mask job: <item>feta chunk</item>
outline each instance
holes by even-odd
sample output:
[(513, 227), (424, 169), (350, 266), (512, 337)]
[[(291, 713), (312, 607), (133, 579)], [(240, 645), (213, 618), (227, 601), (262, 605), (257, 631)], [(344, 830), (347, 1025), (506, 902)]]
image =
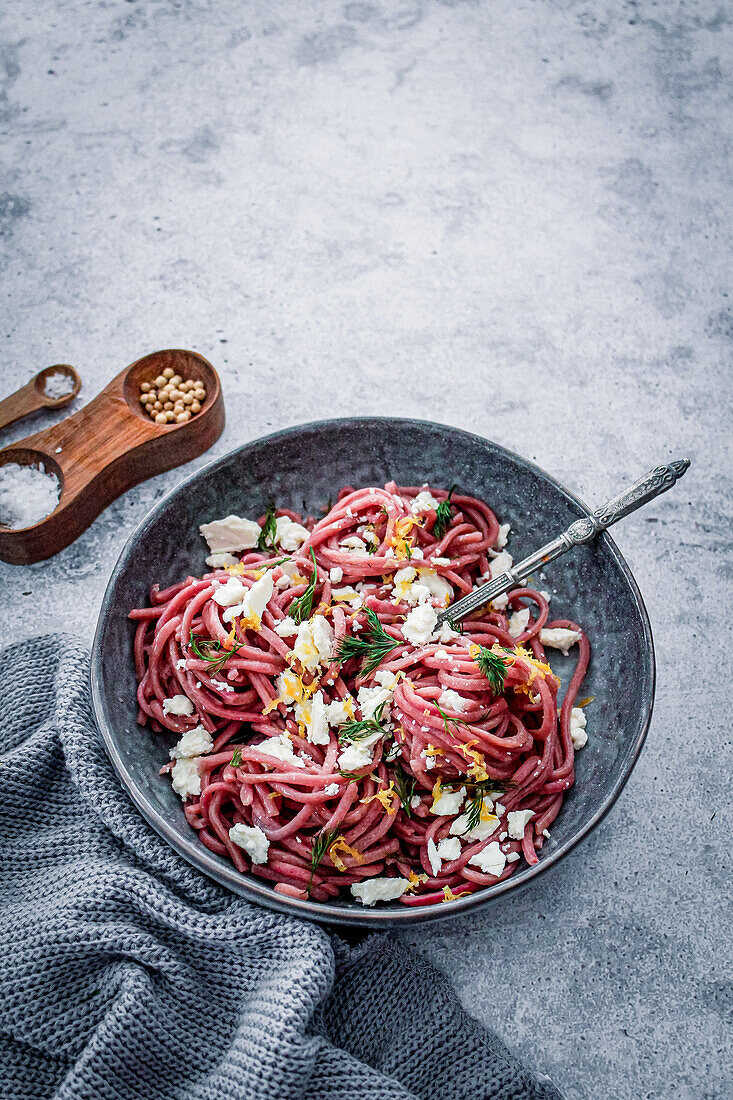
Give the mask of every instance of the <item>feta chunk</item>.
[(528, 625), (530, 610), (529, 608), (523, 608), (513, 613), (510, 618), (508, 629), (512, 637), (517, 638), (525, 631)]
[(230, 553), (224, 552), (211, 554), (205, 558), (206, 564), (215, 569), (222, 568), (239, 564), (239, 558)]
[(339, 545), (339, 549), (344, 549), (353, 552), (366, 553), (366, 544), (363, 539), (356, 535), (352, 535), (343, 539)]
[(469, 864), (477, 867), (484, 873), (498, 877), (502, 874), (506, 863), (506, 857), (501, 850), (498, 842), (496, 841), (490, 843), (483, 849), (469, 860)]
[(410, 885), (409, 880), (402, 878), (388, 878), (384, 877), (367, 879), (351, 885), (351, 894), (365, 906), (371, 907), (378, 901), (391, 901), (400, 898)]
[(295, 754), (292, 743), (284, 732), (276, 736), (269, 737), (259, 744), (253, 747), (257, 751), (279, 760), (293, 767), (302, 768), (305, 766), (304, 762)]
[(440, 599), (446, 607), (453, 598), (453, 589), (449, 582), (439, 575), (435, 570), (427, 568), (418, 568), (417, 583), (429, 589), (431, 597)]
[[(506, 551), (502, 551), (493, 558), (489, 565), (489, 573), (492, 580), (511, 569), (513, 562), (512, 555)], [(503, 610), (507, 605), (508, 598), (506, 593), (493, 598), (492, 603), (493, 607), (499, 610)]]
[(297, 635), (298, 631), (298, 625), (291, 616), (286, 616), (281, 622), (276, 625), (274, 629), (276, 634), (283, 638), (287, 638)]
[(429, 604), (422, 604), (410, 611), (402, 627), (403, 636), (409, 643), (416, 647), (426, 644), (437, 624), (437, 614), (434, 608)]
[(582, 708), (578, 707), (574, 707), (571, 711), (570, 720), (570, 734), (574, 749), (578, 750), (586, 745), (587, 741), (587, 735), (586, 728), (587, 718)]
[(441, 707), (459, 713), (464, 713), (468, 705), (468, 701), (452, 689), (443, 689), (439, 697), (438, 702)]
[(466, 841), (484, 841), (499, 827), (499, 818), (492, 813), (493, 803), (490, 797), (484, 796), (478, 824), (468, 831), (469, 820), (467, 814), (462, 814), (453, 821), (449, 828), (450, 834), (459, 837)]
[(211, 736), (204, 726), (198, 725), (184, 733), (179, 741), (170, 751), (170, 759), (193, 758), (209, 752), (213, 746), (213, 741)]
[(377, 709), (384, 703), (384, 708), (382, 715), (383, 720), (388, 720), (390, 716), (390, 704), (392, 693), (390, 689), (382, 686), (370, 687), (363, 686), (358, 689), (357, 700), (362, 712), (363, 720), (373, 719)]
[(171, 771), (172, 789), (185, 801), (187, 797), (201, 795), (201, 782), (198, 770), (198, 757), (182, 757), (177, 759)]
[(330, 740), (324, 695), (322, 691), (318, 691), (310, 700), (304, 700), (296, 704), (295, 711), (295, 717), (297, 721), (305, 726), (307, 740), (313, 744), (328, 745)]
[(250, 857), (252, 864), (263, 864), (267, 862), (270, 842), (263, 830), (256, 826), (248, 826), (237, 822), (229, 831), (229, 836), (232, 842), (246, 851)]
[(520, 859), (520, 853), (516, 852), (510, 852), (506, 857), (506, 863), (512, 863)]
[(495, 547), (499, 550), (503, 550), (507, 544), (510, 531), (510, 526), (509, 522), (504, 524), (500, 525)]
[(507, 816), (507, 828), (508, 836), (512, 839), (520, 840), (524, 837), (525, 828), (530, 819), (535, 815), (533, 811), (529, 810), (520, 810), (518, 811), (510, 811)]
[(276, 524), (275, 541), (283, 550), (291, 552), (297, 551), (304, 542), (308, 539), (309, 535), (307, 528), (286, 516), (281, 516), (276, 518)]
[(343, 569), (337, 566), (331, 568), (329, 572), (329, 578), (332, 583), (340, 583), (343, 578)]
[(222, 616), (223, 620), (228, 623), (237, 618), (242, 617), (247, 628), (259, 630), (261, 625), (262, 615), (273, 594), (273, 584), (272, 571), (269, 570), (247, 590), (239, 604), (227, 607)]
[(461, 808), (466, 796), (466, 788), (462, 786), (457, 792), (449, 789), (441, 789), (440, 796), (437, 800), (433, 796), (433, 802), (430, 810), (433, 815), (440, 816), (451, 816), (460, 813)]
[(293, 654), (309, 672), (315, 672), (319, 665), (330, 663), (333, 651), (333, 627), (323, 615), (315, 615), (312, 619), (306, 620), (298, 627), (296, 640), (293, 649)]
[(341, 789), (341, 785), (337, 782), (327, 785), (324, 789), (324, 793), (329, 796), (333, 796), (338, 795)]
[(252, 520), (230, 515), (222, 519), (203, 524), (199, 528), (212, 553), (228, 553), (256, 547), (261, 530), (258, 524)]
[(579, 632), (564, 628), (545, 628), (540, 631), (540, 641), (542, 645), (561, 650), (563, 655), (567, 655), (570, 648), (579, 642), (581, 636)]
[(453, 629), (447, 621), (442, 623), (437, 635), (437, 640), (444, 644), (448, 644), (452, 639), (461, 638), (461, 633)]
[(169, 698), (163, 699), (163, 714), (184, 715), (191, 715), (194, 711), (194, 704), (185, 694), (178, 694)]
[(353, 743), (345, 747), (338, 757), (338, 767), (340, 771), (350, 772), (357, 771), (371, 763), (373, 759), (373, 754), (371, 750), (373, 742), (368, 745), (363, 741)]
[(411, 500), (410, 507), (413, 515), (419, 515), (431, 510), (436, 510), (439, 505), (439, 503), (428, 490), (422, 490)]
[(427, 853), (428, 859), (432, 872), (433, 876), (439, 875), (441, 870), (442, 862), (441, 858), (438, 853), (434, 840), (430, 838), (427, 844)]
[(325, 708), (326, 718), (330, 726), (339, 726), (344, 724), (352, 718), (353, 714), (353, 702), (351, 705), (351, 713), (347, 708), (343, 700), (336, 700), (327, 704)]
[(461, 843), (458, 837), (447, 837), (438, 842), (436, 850), (438, 855), (443, 861), (452, 861), (459, 858), (461, 854)]
[(249, 590), (247, 586), (236, 576), (230, 576), (226, 582), (215, 589), (212, 598), (217, 605), (227, 608), (241, 603)]

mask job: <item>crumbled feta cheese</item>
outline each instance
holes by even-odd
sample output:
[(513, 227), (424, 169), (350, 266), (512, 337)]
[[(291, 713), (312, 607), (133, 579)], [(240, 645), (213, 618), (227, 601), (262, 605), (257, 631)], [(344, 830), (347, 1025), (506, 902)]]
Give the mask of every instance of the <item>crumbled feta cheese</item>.
[(355, 535), (351, 535), (343, 539), (339, 545), (339, 549), (344, 549), (352, 552), (365, 553), (366, 551), (366, 544), (363, 539)]
[(185, 658), (181, 658), (176, 662), (175, 669), (184, 671), (187, 670), (187, 661)]
[(495, 831), (499, 824), (499, 818), (492, 813), (493, 803), (490, 797), (485, 796), (482, 801), (482, 805), (479, 822), (469, 832), (468, 828), (469, 822), (467, 813), (462, 814), (451, 823), (449, 830), (452, 835), (460, 837), (467, 841), (484, 841)]
[(421, 490), (412, 500), (410, 506), (413, 514), (418, 515), (430, 510), (436, 510), (439, 505), (439, 503), (428, 490)]
[(201, 795), (201, 782), (198, 770), (198, 758), (181, 757), (177, 759), (171, 771), (172, 786), (174, 791), (185, 801), (186, 797)]
[(454, 712), (463, 713), (468, 705), (468, 701), (452, 689), (443, 689), (439, 697), (438, 702), (442, 708), (446, 708)]
[(441, 566), (446, 567), (451, 565), (451, 559), (439, 556), (434, 558), (430, 559), (430, 564), (434, 566)]
[(520, 810), (518, 811), (510, 811), (507, 816), (507, 828), (508, 834), (511, 839), (521, 840), (524, 836), (525, 828), (530, 819), (535, 816), (533, 811), (529, 810)]
[(436, 659), (445, 660), (449, 658), (447, 651), (441, 648), (440, 648), (435, 651), (434, 656)]
[[(490, 579), (494, 579), (511, 568), (513, 564), (513, 559), (511, 554), (506, 551), (502, 551), (493, 558), (489, 565), (489, 571)], [(492, 601), (493, 607), (499, 610), (506, 608), (508, 598), (506, 593), (495, 597)]]
[(211, 685), (220, 691), (232, 692), (235, 691), (235, 687), (229, 683), (219, 679), (212, 677), (211, 680)]
[(170, 751), (170, 758), (193, 758), (209, 752), (213, 746), (213, 741), (211, 736), (204, 726), (198, 725), (184, 733), (179, 741)]
[(433, 802), (430, 809), (431, 813), (437, 816), (451, 816), (459, 813), (466, 796), (466, 787), (461, 787), (457, 792), (449, 789), (442, 789), (438, 799), (433, 798)]
[(261, 530), (257, 523), (249, 519), (239, 517), (235, 515), (230, 515), (225, 518), (201, 525), (199, 529), (208, 544), (211, 553), (228, 553), (256, 547)]
[(178, 694), (169, 698), (163, 699), (163, 714), (184, 715), (191, 715), (194, 711), (194, 704), (185, 694)]
[(506, 862), (511, 863), (520, 860), (520, 853), (516, 852), (510, 852), (506, 857)]
[(392, 694), (390, 689), (382, 686), (368, 687), (363, 686), (358, 689), (357, 698), (364, 721), (373, 718), (377, 709), (384, 703), (385, 707), (382, 713), (382, 718), (387, 721), (390, 716), (390, 703)]
[(540, 594), (548, 603), (552, 600), (552, 595), (549, 591), (545, 590), (540, 590)]
[(325, 699), (322, 691), (318, 691), (311, 699), (301, 701), (295, 705), (295, 719), (305, 727), (307, 740), (313, 744), (328, 745), (330, 740), (327, 720)]
[(436, 848), (438, 856), (443, 860), (447, 861), (451, 861), (459, 858), (461, 854), (461, 844), (458, 837), (446, 837), (438, 843)]
[(461, 634), (452, 628), (447, 621), (442, 623), (437, 635), (437, 640), (444, 644), (448, 644), (453, 638), (461, 638)]
[(325, 706), (326, 719), (331, 726), (339, 726), (344, 724), (349, 721), (353, 714), (353, 703), (351, 704), (352, 708), (351, 714), (347, 709), (343, 700), (335, 700)]
[(372, 906), (378, 901), (388, 901), (395, 900), (402, 896), (409, 886), (409, 880), (402, 878), (388, 878), (384, 877), (368, 879), (353, 884), (350, 889), (353, 896), (359, 900), (365, 906)]
[(276, 518), (276, 524), (275, 541), (283, 550), (291, 552), (297, 551), (300, 547), (309, 537), (309, 532), (305, 527), (286, 516), (281, 516)]
[(338, 583), (342, 581), (343, 577), (343, 569), (337, 566), (330, 569), (329, 574), (330, 581), (333, 583)]
[(512, 637), (517, 638), (526, 630), (528, 624), (530, 612), (530, 608), (523, 608), (513, 613), (510, 618), (508, 629)]
[(374, 678), (381, 687), (387, 688), (392, 692), (398, 683), (398, 675), (386, 669), (378, 669), (374, 674)]
[(442, 866), (442, 862), (433, 839), (428, 839), (427, 850), (428, 861), (432, 870), (433, 876), (439, 875)]
[(570, 720), (570, 734), (574, 749), (578, 750), (586, 745), (587, 741), (587, 735), (586, 728), (587, 718), (582, 708), (578, 707), (574, 707), (571, 711)]
[(510, 531), (510, 524), (508, 523), (500, 525), (496, 543), (496, 548), (501, 551), (507, 544)]
[(297, 635), (298, 631), (298, 625), (292, 617), (286, 616), (282, 621), (275, 626), (274, 630), (280, 637), (287, 638)]
[(340, 783), (335, 782), (328, 785), (324, 788), (324, 793), (329, 796), (333, 796), (338, 794), (341, 789)]
[(340, 754), (338, 758), (338, 766), (339, 770), (349, 772), (356, 771), (370, 764), (373, 759), (373, 754), (371, 751), (371, 744), (366, 745), (363, 740), (346, 746)]
[(433, 770), (436, 765), (436, 760), (435, 756), (428, 755), (424, 749), (421, 754), (421, 758), (424, 760), (424, 765), (426, 770)]
[(540, 630), (540, 641), (542, 645), (561, 650), (563, 655), (567, 655), (570, 648), (579, 642), (580, 638), (580, 633), (566, 628), (545, 628)]
[(239, 562), (239, 558), (230, 553), (224, 552), (222, 553), (215, 553), (205, 557), (206, 564), (213, 568), (223, 568), (227, 566), (236, 566)]
[(427, 568), (420, 568), (418, 571), (417, 583), (427, 588), (433, 598), (438, 598), (447, 606), (453, 598), (453, 589), (449, 582), (437, 574), (435, 570)]
[(277, 683), (279, 700), (287, 704), (293, 703), (300, 699), (302, 692), (302, 686), (298, 677), (291, 670), (285, 669), (278, 677)]
[(310, 619), (300, 624), (293, 650), (293, 654), (308, 671), (315, 672), (320, 663), (326, 664), (330, 661), (333, 650), (333, 629), (325, 616), (317, 615)]
[(548, 830), (546, 829), (542, 830), (542, 834), (546, 839), (550, 839), (550, 834)]
[(256, 630), (260, 628), (263, 613), (273, 594), (273, 584), (272, 571), (269, 570), (247, 590), (240, 604), (227, 607), (222, 616), (225, 623), (231, 622), (235, 618), (243, 617), (246, 627)]
[(220, 606), (226, 608), (241, 603), (248, 591), (248, 587), (241, 582), (240, 577), (230, 576), (224, 584), (220, 584), (215, 590), (212, 597), (215, 603)]
[(420, 547), (414, 546), (411, 549), (411, 556), (413, 560), (420, 560), (424, 559), (424, 552)]
[(289, 738), (284, 732), (276, 736), (269, 737), (259, 744), (253, 747), (257, 751), (280, 760), (294, 767), (301, 768), (305, 766), (303, 762), (294, 752), (292, 743)]
[(424, 645), (429, 639), (437, 623), (437, 614), (434, 608), (428, 604), (422, 604), (410, 611), (402, 627), (402, 632), (405, 639), (414, 646)]
[(413, 810), (417, 809), (421, 803), (421, 795), (413, 795), (410, 800), (410, 808)]
[(494, 799), (494, 810), (497, 815), (501, 817), (506, 813), (506, 807), (498, 801), (496, 801), (496, 797), (502, 793), (500, 792), (491, 792), (491, 795)]
[(490, 843), (483, 849), (469, 860), (469, 864), (476, 866), (484, 873), (498, 877), (502, 874), (506, 863), (506, 858), (504, 854), (501, 850), (498, 842), (495, 841)]
[(362, 607), (363, 599), (353, 586), (346, 586), (338, 589), (332, 589), (332, 599), (338, 602), (348, 602), (354, 608)]
[(387, 558), (395, 558), (395, 553), (393, 547), (390, 547), (385, 550), (384, 557)]
[(256, 826), (248, 826), (244, 824), (238, 823), (229, 829), (229, 836), (232, 842), (246, 851), (250, 857), (252, 864), (265, 864), (268, 858), (269, 840), (263, 830)]

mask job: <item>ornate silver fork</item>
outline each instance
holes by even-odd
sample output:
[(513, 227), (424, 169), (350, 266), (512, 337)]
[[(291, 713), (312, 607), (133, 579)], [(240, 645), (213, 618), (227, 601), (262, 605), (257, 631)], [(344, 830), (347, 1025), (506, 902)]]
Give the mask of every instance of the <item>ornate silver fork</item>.
[(654, 468), (590, 515), (577, 519), (563, 533), (511, 568), (454, 603), (438, 615), (438, 626), (444, 622), (457, 623), (510, 589), (515, 588), (532, 573), (576, 546), (587, 542), (629, 514), (668, 490), (682, 477), (690, 465), (690, 460), (684, 459)]

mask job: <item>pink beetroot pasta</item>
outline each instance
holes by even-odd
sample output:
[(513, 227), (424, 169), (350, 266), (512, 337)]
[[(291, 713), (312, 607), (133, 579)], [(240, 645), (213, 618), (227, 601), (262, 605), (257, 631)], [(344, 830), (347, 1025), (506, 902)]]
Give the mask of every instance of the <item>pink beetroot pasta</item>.
[[(575, 702), (590, 659), (590, 643), (577, 623), (549, 618), (549, 593), (521, 587), (465, 621), (459, 631), (435, 620), (446, 605), (512, 565), (506, 546), (509, 530), (483, 501), (455, 491), (388, 484), (384, 487), (344, 488), (320, 521), (273, 507), (256, 521), (232, 515), (201, 527), (209, 545), (208, 572), (150, 592), (150, 606), (129, 613), (136, 624), (134, 648), (140, 723), (176, 736), (163, 770), (184, 802), (185, 816), (203, 846), (232, 862), (239, 872), (267, 879), (278, 893), (304, 899), (431, 905), (472, 893), (511, 876), (522, 863), (535, 864), (574, 777), (574, 752), (586, 742), (584, 710)], [(547, 647), (578, 655), (560, 706), (559, 681), (546, 659)]]

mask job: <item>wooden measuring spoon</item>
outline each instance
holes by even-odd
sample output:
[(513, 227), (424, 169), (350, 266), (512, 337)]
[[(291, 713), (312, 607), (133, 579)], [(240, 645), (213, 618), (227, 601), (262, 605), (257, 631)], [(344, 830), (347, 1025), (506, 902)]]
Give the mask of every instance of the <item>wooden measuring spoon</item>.
[[(224, 407), (218, 375), (208, 360), (192, 351), (169, 349), (147, 355), (119, 373), (89, 404), (59, 423), (0, 450), (0, 466), (11, 463), (42, 468), (58, 478), (60, 489), (59, 503), (49, 516), (28, 527), (15, 529), (0, 525), (0, 559), (21, 565), (51, 557), (77, 538), (112, 500), (137, 483), (183, 463), (205, 452), (218, 438), (224, 428)], [(200, 412), (184, 423), (156, 424), (140, 406), (140, 383), (152, 381), (169, 367), (177, 374), (203, 382), (207, 394)]]
[[(42, 370), (25, 385), (6, 398), (0, 401), (0, 429), (42, 408), (61, 408), (69, 404), (81, 389), (81, 380), (76, 370), (68, 364), (55, 364)], [(49, 396), (45, 391), (50, 377), (62, 373), (68, 380), (70, 388), (68, 392), (57, 398)]]

